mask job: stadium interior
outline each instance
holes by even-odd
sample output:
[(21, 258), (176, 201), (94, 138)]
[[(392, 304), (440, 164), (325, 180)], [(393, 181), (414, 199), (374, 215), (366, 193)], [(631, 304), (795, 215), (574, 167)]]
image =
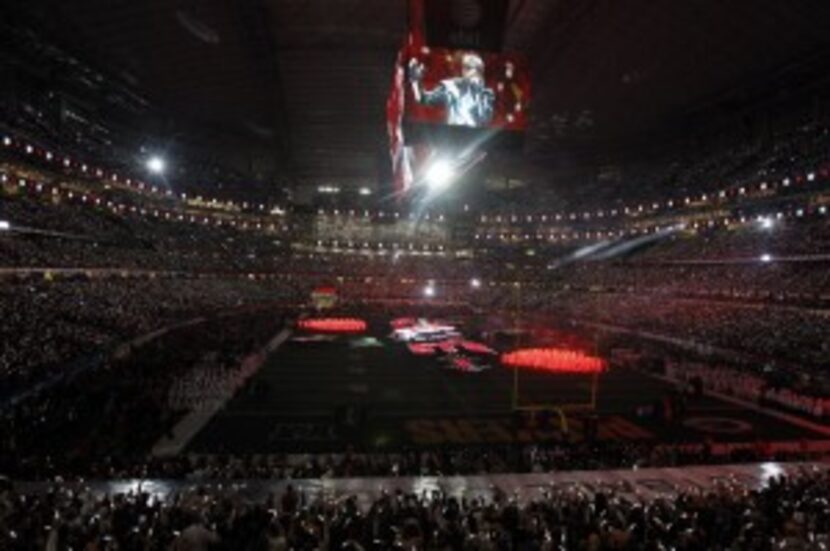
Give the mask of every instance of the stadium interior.
[(827, 1), (393, 0), (83, 0), (32, 0), (0, 4), (0, 550), (498, 550), (701, 549), (817, 550), (830, 548), (830, 15)]

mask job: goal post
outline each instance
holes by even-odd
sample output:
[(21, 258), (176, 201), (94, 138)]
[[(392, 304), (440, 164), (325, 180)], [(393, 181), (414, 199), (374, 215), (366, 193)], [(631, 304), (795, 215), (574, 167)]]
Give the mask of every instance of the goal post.
[(596, 372), (588, 375), (584, 375), (588, 381), (589, 387), (586, 399), (582, 401), (553, 401), (549, 402), (530, 400), (523, 400), (521, 390), (519, 371), (520, 373), (521, 368), (513, 366), (514, 380), (511, 401), (513, 411), (526, 411), (531, 412), (535, 411), (556, 410), (560, 410), (569, 412), (596, 411), (600, 372)]
[[(523, 397), (520, 372), (524, 369), (518, 365), (509, 365), (513, 370), (513, 380), (511, 402), (513, 411), (537, 412), (542, 411), (579, 412), (596, 412), (600, 374), (607, 365), (604, 361), (597, 357), (582, 355), (583, 357), (574, 358), (574, 362), (582, 362), (583, 366), (573, 364), (574, 371), (569, 372), (566, 360), (563, 371), (557, 373), (553, 372), (551, 376), (569, 377), (568, 386), (573, 383), (573, 378), (585, 378), (588, 385), (587, 392), (583, 392), (584, 386), (576, 384), (573, 388), (573, 393), (575, 400), (565, 399), (558, 399), (550, 401), (543, 399), (538, 399), (538, 392), (534, 393), (536, 397), (529, 400)], [(516, 338), (515, 346), (521, 349), (521, 338), (523, 333), (519, 327), (519, 320), (521, 316), (522, 304), (521, 300), (522, 286), (521, 282), (513, 282), (514, 295), (513, 328)], [(589, 368), (586, 373), (580, 373), (579, 367)], [(579, 399), (577, 394), (582, 395), (584, 399)]]

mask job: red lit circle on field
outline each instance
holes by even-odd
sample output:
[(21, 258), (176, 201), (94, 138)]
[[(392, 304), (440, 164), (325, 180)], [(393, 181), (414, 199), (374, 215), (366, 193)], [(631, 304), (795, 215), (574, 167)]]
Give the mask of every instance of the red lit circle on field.
[(355, 318), (313, 318), (309, 319), (299, 320), (298, 328), (308, 331), (327, 333), (360, 333), (366, 331), (367, 325), (365, 321)]
[(503, 365), (510, 367), (555, 373), (591, 374), (603, 372), (607, 366), (606, 360), (598, 357), (590, 356), (581, 351), (561, 348), (530, 348), (513, 351), (502, 355), (501, 360)]

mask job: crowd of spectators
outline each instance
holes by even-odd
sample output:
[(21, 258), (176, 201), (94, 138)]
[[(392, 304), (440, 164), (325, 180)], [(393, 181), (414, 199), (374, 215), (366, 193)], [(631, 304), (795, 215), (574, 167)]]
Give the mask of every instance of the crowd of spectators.
[(638, 260), (654, 262), (672, 262), (688, 260), (712, 260), (716, 261), (759, 260), (762, 253), (769, 253), (773, 258), (830, 255), (830, 223), (827, 216), (820, 216), (809, 219), (779, 219), (771, 215), (766, 217), (754, 218), (745, 225), (725, 230), (701, 230), (692, 235), (682, 233), (674, 234), (667, 239), (660, 241), (638, 256)]
[(363, 477), (413, 477), (480, 476), (515, 473), (548, 473), (577, 470), (597, 470), (723, 464), (759, 461), (797, 461), (822, 459), (826, 452), (800, 445), (776, 449), (764, 441), (734, 444), (721, 444), (710, 441), (680, 444), (602, 440), (584, 441), (576, 439), (516, 446), (474, 445), (390, 451), (352, 451), (348, 449), (343, 453), (274, 454), (252, 455), (218, 454), (182, 454), (175, 456), (134, 455), (130, 456), (98, 455), (87, 457), (85, 461), (67, 462), (55, 457), (18, 457), (18, 464), (5, 466), (7, 473), (23, 480), (47, 480), (55, 478), (108, 480), (141, 479), (185, 480), (193, 482), (256, 480), (332, 479)]
[[(673, 152), (659, 162), (652, 160), (637, 167), (630, 173), (630, 180), (637, 183), (638, 193), (649, 194), (653, 197), (670, 190), (680, 194), (694, 194), (717, 191), (725, 182), (734, 188), (750, 183), (775, 180), (805, 169), (816, 167), (827, 160), (827, 148), (830, 143), (830, 131), (823, 125), (810, 122), (801, 125), (776, 131), (758, 140), (735, 139), (728, 147), (720, 140), (699, 143), (697, 147), (686, 148)], [(649, 195), (643, 195), (648, 201)]]
[(64, 370), (67, 364), (163, 327), (221, 310), (251, 304), (297, 300), (297, 295), (285, 284), (244, 278), (216, 279), (92, 277), (80, 276), (51, 278), (46, 275), (4, 279), (0, 289), (0, 308), (3, 312), (0, 328), (0, 396), (7, 398), (16, 392)]
[[(142, 270), (164, 272), (164, 278), (63, 277), (14, 280), (0, 294), (6, 311), (12, 312), (0, 326), (5, 337), (0, 362), (6, 376), (0, 379), (4, 394), (25, 387), (89, 352), (200, 313), (242, 304), (287, 297), (297, 302), (304, 299), (312, 284), (335, 283), (342, 297), (353, 299), (421, 299), (425, 283), (436, 280), (441, 298), (471, 302), (483, 308), (513, 308), (517, 296), (503, 285), (517, 281), (528, 283), (519, 295), (528, 310), (617, 325), (631, 330), (652, 332), (710, 347), (750, 354), (760, 369), (772, 362), (788, 368), (794, 365), (810, 374), (809, 386), (821, 377), (828, 332), (826, 316), (814, 310), (827, 302), (829, 281), (823, 260), (830, 233), (825, 219), (775, 221), (772, 228), (756, 223), (741, 229), (676, 235), (613, 260), (567, 262), (552, 270), (549, 257), (528, 257), (521, 264), (495, 250), (469, 258), (457, 258), (450, 254), (412, 255), (410, 250), (371, 255), (326, 253), (309, 246), (299, 251), (272, 234), (116, 213), (83, 205), (41, 201), (23, 194), (2, 203), (3, 214), (22, 226), (39, 232), (0, 233), (0, 263), (9, 268)], [(223, 393), (226, 375), (221, 368), (209, 370), (197, 381), (177, 380), (168, 400), (202, 407)], [(279, 275), (279, 280), (251, 280), (239, 276), (252, 272)], [(772, 250), (773, 262), (761, 262), (760, 255)], [(787, 256), (808, 255), (808, 259), (777, 261)], [(193, 280), (193, 274), (212, 276)]]
[(830, 543), (830, 510), (827, 506), (830, 478), (823, 470), (804, 470), (798, 474), (771, 476), (762, 487), (750, 487), (740, 481), (726, 481), (707, 489), (676, 489), (669, 497), (649, 497), (629, 494), (614, 488), (595, 490), (553, 486), (523, 500), (497, 486), (484, 495), (458, 495), (448, 490), (379, 492), (366, 505), (350, 494), (335, 497), (310, 495), (291, 486), (263, 497), (247, 497), (240, 488), (214, 489), (189, 486), (161, 496), (140, 488), (104, 495), (88, 487), (59, 483), (28, 491), (5, 486), (0, 499), (0, 544), (8, 550), (49, 549), (165, 549), (197, 550), (218, 549), (251, 550), (313, 549), (639, 549), (747, 549), (770, 550), (822, 549)]
[[(265, 339), (274, 336), (275, 327), (281, 327), (285, 322), (285, 313), (275, 320), (273, 310), (266, 310), (260, 315), (247, 315), (244, 320), (228, 324), (224, 323), (220, 332), (210, 334), (210, 344), (203, 348), (201, 358), (195, 361), (188, 361), (189, 368), (161, 387), (159, 391), (167, 393), (167, 408), (173, 411), (184, 412), (215, 411), (224, 406), (257, 370), (265, 357), (267, 351), (259, 350)], [(275, 326), (275, 321), (280, 325)]]
[(734, 396), (760, 404), (769, 404), (821, 420), (830, 412), (830, 399), (820, 389), (798, 382), (791, 388), (778, 384), (772, 384), (762, 376), (723, 365), (712, 365), (690, 362), (676, 363), (672, 362), (667, 365), (666, 374), (674, 379), (688, 382), (699, 381), (704, 389), (727, 395)]
[[(824, 413), (830, 328), (824, 309), (830, 300), (830, 281), (824, 257), (830, 254), (830, 227), (825, 217), (758, 220), (740, 228), (678, 233), (607, 260), (581, 261), (576, 246), (547, 249), (539, 255), (488, 245), (455, 255), (471, 241), (452, 248), (450, 224), (400, 221), (384, 230), (370, 218), (304, 215), (292, 220), (275, 213), (269, 229), (253, 231), (194, 217), (192, 209), (182, 219), (148, 215), (157, 207), (174, 208), (122, 190), (96, 189), (101, 197), (116, 197), (133, 206), (120, 211), (63, 194), (39, 194), (6, 181), (0, 203), (0, 219), (12, 225), (0, 232), (0, 267), (9, 273), (0, 287), (0, 397), (6, 398), (60, 375), (74, 374), (4, 412), (0, 451), (23, 460), (14, 468), (37, 477), (61, 473), (229, 478), (259, 474), (277, 477), (521, 472), (567, 468), (598, 468), (643, 464), (683, 464), (683, 453), (663, 457), (634, 446), (606, 444), (601, 452), (576, 445), (553, 449), (434, 452), (351, 457), (347, 462), (316, 457), (301, 465), (270, 458), (261, 463), (240, 458), (215, 459), (194, 463), (149, 460), (142, 454), (186, 412), (215, 407), (238, 387), (246, 356), (278, 329), (272, 311), (271, 322), (202, 324), (154, 342), (138, 357), (113, 361), (111, 351), (119, 344), (164, 327), (232, 308), (278, 301), (295, 304), (304, 300), (313, 284), (335, 283), (342, 297), (353, 299), (420, 299), (425, 283), (434, 281), (442, 298), (461, 300), (491, 311), (520, 307), (535, 314), (599, 323), (686, 341), (703, 349), (735, 352), (748, 358), (743, 370), (696, 373), (713, 387), (735, 386), (744, 396), (809, 414)], [(825, 160), (817, 151), (828, 141), (827, 131), (810, 127), (768, 145), (679, 165), (654, 181), (670, 177), (686, 183), (769, 178)], [(363, 247), (374, 254), (355, 254), (361, 242), (379, 234), (386, 237)], [(769, 373), (785, 374), (783, 385), (769, 386)], [(334, 252), (332, 240), (347, 244), (351, 253)], [(67, 179), (57, 174), (49, 184), (67, 185)], [(89, 270), (71, 277), (61, 272), (75, 269)], [(256, 273), (280, 277), (265, 279), (247, 276)], [(101, 460), (89, 463), (91, 448)], [(40, 269), (24, 276), (17, 272), (29, 268)], [(96, 269), (120, 272), (96, 276)], [(79, 369), (97, 362), (104, 368)], [(96, 351), (107, 353), (89, 362)]]
[[(361, 299), (419, 299), (425, 282), (436, 282), (438, 293), (493, 311), (518, 307), (535, 315), (602, 324), (687, 342), (702, 350), (741, 355), (741, 366), (697, 365), (670, 366), (670, 375), (718, 391), (820, 418), (827, 414), (830, 286), (830, 226), (825, 218), (768, 218), (737, 228), (677, 234), (605, 261), (573, 262), (578, 245), (531, 250), (455, 239), (455, 234), (495, 231), (488, 225), (455, 228), (444, 220), (390, 221), (351, 215), (229, 212), (129, 190), (10, 147), (3, 150), (0, 201), (0, 434), (0, 471), (20, 478), (57, 480), (51, 487), (22, 490), (0, 482), (0, 548), (7, 549), (494, 549), (727, 549), (822, 549), (830, 545), (830, 479), (825, 472), (771, 480), (764, 490), (727, 486), (707, 492), (680, 492), (675, 499), (647, 503), (606, 492), (552, 491), (524, 504), (497, 492), (486, 498), (404, 494), (384, 495), (362, 510), (356, 499), (311, 499), (292, 491), (254, 503), (235, 491), (184, 490), (162, 498), (139, 491), (106, 497), (61, 481), (65, 477), (212, 480), (440, 476), (653, 466), (773, 458), (763, 446), (714, 457), (709, 443), (690, 447), (592, 440), (541, 445), (290, 456), (148, 458), (147, 451), (189, 412), (216, 408), (239, 388), (253, 365), (249, 360), (283, 325), (314, 284), (336, 282), (342, 298)], [(814, 193), (826, 178), (830, 131), (820, 124), (806, 124), (753, 139), (703, 141), (641, 164), (625, 164), (617, 176), (628, 192), (621, 199), (617, 186), (580, 182), (550, 202), (540, 200), (537, 186), (515, 192), (522, 213), (605, 209), (730, 192), (732, 216), (756, 198), (762, 210), (772, 195), (827, 200)], [(58, 125), (34, 108), (1, 107), (5, 129), (61, 156), (70, 155), (123, 173), (132, 163), (104, 140)], [(244, 176), (205, 158), (184, 160), (168, 175), (178, 191), (251, 197), (267, 191)], [(822, 170), (826, 173), (785, 190), (781, 178)], [(509, 223), (505, 232), (531, 235), (540, 229)], [(44, 184), (48, 191), (15, 184), (16, 175)], [(689, 214), (697, 216), (712, 203), (695, 200)], [(576, 229), (563, 222), (560, 235)]]
[(86, 368), (54, 382), (35, 394), (5, 405), (0, 414), (0, 422), (4, 428), (0, 437), (1, 470), (5, 472), (25, 472), (30, 464), (38, 467), (51, 466), (69, 473), (77, 466), (84, 472), (94, 457), (144, 457), (154, 444), (168, 434), (176, 422), (210, 396), (196, 393), (219, 386), (202, 378), (212, 379), (214, 370), (223, 370), (222, 393), (231, 394), (249, 368), (245, 358), (256, 353), (287, 323), (284, 308), (275, 307), (248, 309), (187, 324), (121, 350)]
[(280, 230), (266, 231), (243, 231), (228, 227), (150, 218), (137, 214), (128, 215), (116, 214), (106, 208), (83, 205), (46, 203), (27, 197), (14, 197), (0, 202), (0, 219), (10, 223), (14, 230), (0, 235), (0, 265), (7, 267), (74, 268), (107, 268), (202, 272), (274, 271), (278, 268), (287, 246)]
[(648, 294), (657, 297), (698, 298), (698, 299), (761, 304), (768, 303), (809, 308), (826, 307), (830, 302), (830, 281), (828, 277), (827, 262), (776, 262), (764, 263), (753, 261), (738, 263), (715, 263), (711, 264), (689, 263), (656, 264), (633, 262), (603, 263), (589, 263), (574, 267), (561, 274), (551, 274), (550, 281), (561, 282), (562, 287), (589, 289), (598, 289), (609, 292)]
[(124, 479), (147, 478), (198, 481), (223, 480), (344, 478), (359, 477), (446, 476), (484, 475), (498, 473), (539, 473), (569, 470), (598, 470), (602, 469), (706, 464), (778, 458), (806, 458), (811, 456), (802, 449), (795, 454), (782, 452), (777, 456), (749, 447), (739, 447), (716, 454), (702, 445), (667, 445), (656, 447), (646, 443), (619, 441), (563, 441), (517, 446), (475, 445), (392, 451), (348, 451), (338, 454), (271, 454), (263, 455), (201, 454), (160, 457), (147, 454), (119, 455), (94, 454), (83, 461), (69, 462), (59, 457), (18, 456), (15, 464), (0, 465), (8, 474), (24, 480), (45, 480), (56, 476), (93, 479)]
[(810, 374), (819, 382), (827, 376), (822, 366), (826, 365), (828, 350), (829, 320), (821, 310), (752, 304), (735, 304), (728, 302), (688, 299), (632, 293), (618, 294), (595, 292), (561, 291), (556, 293), (529, 293), (524, 305), (536, 312), (545, 311), (579, 322), (600, 323), (634, 332), (645, 333), (684, 342), (690, 347), (704, 351), (720, 352), (733, 357), (740, 357), (760, 371), (769, 366)]
[(483, 205), (494, 211), (504, 211), (507, 202), (518, 214), (530, 212), (550, 212), (550, 205), (578, 212), (594, 209), (598, 206), (608, 209), (643, 203), (647, 204), (674, 199), (677, 203), (687, 197), (699, 198), (702, 194), (715, 195), (725, 189), (734, 190), (766, 182), (772, 187), (781, 179), (826, 166), (830, 144), (830, 128), (820, 122), (804, 120), (801, 124), (790, 124), (761, 136), (719, 136), (703, 140), (690, 138), (688, 143), (678, 144), (640, 160), (623, 159), (609, 165), (600, 178), (590, 179), (580, 172), (573, 175), (566, 172), (561, 175), (557, 185), (546, 188), (539, 186), (521, 187), (499, 201)]

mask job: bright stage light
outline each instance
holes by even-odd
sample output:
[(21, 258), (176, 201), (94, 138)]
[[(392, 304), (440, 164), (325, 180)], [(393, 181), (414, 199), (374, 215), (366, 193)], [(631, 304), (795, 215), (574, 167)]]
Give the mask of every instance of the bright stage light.
[(473, 278), (470, 282), (471, 287), (477, 289), (481, 287), (481, 281), (477, 278)]
[(765, 462), (760, 465), (762, 472), (761, 477), (764, 483), (768, 483), (771, 478), (776, 478), (784, 474), (784, 471), (779, 463), (773, 462)]
[(424, 288), (423, 292), (424, 296), (428, 298), (434, 297), (435, 293), (435, 289), (432, 285), (428, 285)]
[(456, 174), (454, 169), (448, 161), (444, 160), (437, 160), (429, 167), (425, 175), (425, 181), (430, 188), (435, 189), (442, 189), (451, 183)]
[(774, 226), (774, 222), (773, 218), (769, 217), (765, 217), (760, 219), (760, 224), (762, 229), (766, 229), (768, 230), (773, 228)]
[(359, 190), (359, 194), (363, 196), (367, 196), (372, 194), (372, 190), (368, 187), (361, 187)]
[(156, 174), (162, 174), (165, 169), (165, 162), (162, 158), (157, 156), (153, 156), (148, 159), (146, 163), (146, 167), (151, 173)]
[(772, 261), (772, 256), (769, 254), (765, 253), (760, 256), (760, 261), (766, 263), (768, 263)]
[(11, 225), (8, 221), (4, 220), (0, 220), (0, 231), (6, 231), (10, 230)]

